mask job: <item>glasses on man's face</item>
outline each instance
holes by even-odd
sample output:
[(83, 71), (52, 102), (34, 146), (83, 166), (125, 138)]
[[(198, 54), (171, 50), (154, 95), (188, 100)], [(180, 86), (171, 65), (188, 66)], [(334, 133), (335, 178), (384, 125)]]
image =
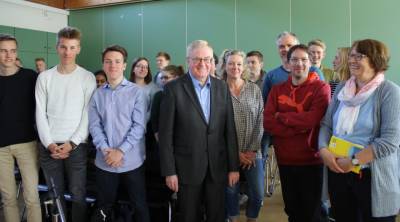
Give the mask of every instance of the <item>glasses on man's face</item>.
[(348, 60), (349, 58), (349, 60), (353, 59), (358, 62), (361, 61), (364, 57), (368, 57), (366, 55), (359, 53), (350, 53), (349, 56)]
[(192, 62), (196, 64), (198, 64), (202, 62), (202, 61), (206, 64), (211, 64), (213, 62), (213, 58), (212, 57), (208, 57), (202, 58), (194, 57), (196, 58), (191, 58)]
[(307, 63), (309, 60), (308, 58), (292, 58), (288, 61), (290, 61), (290, 63), (295, 64), (297, 64), (301, 62), (303, 64)]
[(148, 69), (148, 66), (140, 65), (136, 65), (135, 67), (139, 69)]

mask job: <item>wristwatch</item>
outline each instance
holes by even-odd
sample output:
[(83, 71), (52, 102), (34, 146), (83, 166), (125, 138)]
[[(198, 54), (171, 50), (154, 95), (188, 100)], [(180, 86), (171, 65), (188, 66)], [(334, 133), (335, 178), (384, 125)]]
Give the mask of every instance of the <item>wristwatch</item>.
[(70, 141), (70, 142), (72, 149), (73, 150), (77, 148), (77, 146), (74, 142)]
[(351, 160), (352, 165), (356, 166), (360, 166), (359, 160), (354, 156), (356, 155), (352, 155)]

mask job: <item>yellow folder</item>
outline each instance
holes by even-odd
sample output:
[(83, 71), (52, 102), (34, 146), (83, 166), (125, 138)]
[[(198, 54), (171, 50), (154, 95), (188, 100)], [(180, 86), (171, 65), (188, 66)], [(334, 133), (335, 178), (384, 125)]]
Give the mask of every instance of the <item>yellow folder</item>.
[[(346, 140), (333, 136), (332, 136), (329, 143), (328, 150), (340, 157), (351, 157), (362, 150), (364, 148), (362, 145), (356, 144)], [(356, 173), (360, 173), (361, 166), (355, 166), (352, 170), (352, 172)]]

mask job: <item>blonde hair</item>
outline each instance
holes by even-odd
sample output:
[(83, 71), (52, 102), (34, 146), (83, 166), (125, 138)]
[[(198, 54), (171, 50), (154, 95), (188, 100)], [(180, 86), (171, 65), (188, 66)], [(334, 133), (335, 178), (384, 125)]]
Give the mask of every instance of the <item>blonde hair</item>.
[(308, 47), (312, 46), (313, 45), (321, 47), (323, 50), (324, 51), (326, 51), (326, 45), (322, 40), (318, 39), (315, 39), (308, 42)]
[(243, 67), (243, 71), (241, 75), (242, 79), (248, 80), (249, 78), (249, 69), (248, 71), (247, 65), (245, 61), (246, 55), (243, 51), (237, 50), (226, 50), (225, 52), (224, 50), (224, 55), (222, 61), (219, 73), (221, 73), (221, 76), (223, 80), (227, 80), (226, 64), (230, 56), (237, 55), (241, 57), (242, 57), (243, 63), (242, 62)]
[(334, 70), (335, 72), (333, 78), (334, 81), (345, 81), (349, 79), (350, 77), (350, 71), (348, 63), (348, 58), (350, 51), (350, 47), (341, 47), (337, 49), (337, 53), (339, 58), (339, 63), (337, 69), (338, 70)]

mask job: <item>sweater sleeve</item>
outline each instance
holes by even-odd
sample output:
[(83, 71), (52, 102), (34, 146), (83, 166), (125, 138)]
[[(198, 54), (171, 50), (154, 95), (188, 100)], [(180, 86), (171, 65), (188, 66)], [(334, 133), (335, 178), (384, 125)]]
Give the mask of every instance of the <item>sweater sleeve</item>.
[(315, 126), (319, 125), (321, 120), (324, 115), (329, 103), (330, 99), (330, 86), (324, 83), (322, 86), (315, 90), (316, 94), (311, 98), (312, 100), (311, 106), (309, 110), (302, 112), (290, 112), (280, 113), (277, 115), (277, 119), (286, 125), (297, 129), (308, 130), (312, 130)]
[(392, 83), (388, 81), (383, 91), (378, 107), (380, 107), (380, 115), (377, 117), (380, 118), (380, 123), (379, 136), (374, 138), (371, 143), (372, 149), (374, 153), (375, 158), (379, 159), (390, 155), (395, 152), (399, 149), (400, 141), (400, 116), (398, 113), (400, 109), (400, 88)]
[(286, 137), (290, 137), (295, 135), (299, 133), (301, 133), (291, 127), (289, 127), (285, 125), (280, 121), (275, 118), (275, 113), (279, 112), (278, 111), (277, 96), (276, 87), (278, 86), (274, 86), (269, 94), (267, 103), (265, 107), (264, 116), (264, 129), (269, 133), (274, 136)]
[(257, 108), (257, 119), (256, 119), (254, 128), (252, 132), (252, 136), (251, 141), (250, 150), (257, 151), (261, 149), (261, 141), (263, 134), (263, 109), (264, 111), (263, 105), (263, 101), (261, 92), (258, 87), (254, 84), (255, 93), (256, 101), (258, 101), (258, 104), (256, 104)]
[(36, 83), (35, 89), (36, 109), (36, 123), (39, 136), (41, 142), (46, 149), (50, 144), (54, 142), (51, 137), (49, 124), (48, 123), (46, 111), (47, 97), (47, 89), (46, 85), (48, 76), (43, 74), (41, 74), (38, 79)]
[(89, 102), (93, 93), (96, 88), (96, 83), (94, 75), (90, 73), (86, 79), (81, 81), (85, 81), (86, 85), (85, 89), (84, 90), (84, 106), (82, 110), (81, 120), (78, 127), (75, 131), (70, 138), (70, 142), (71, 141), (76, 144), (79, 144), (83, 142), (87, 139), (88, 135), (88, 108)]

